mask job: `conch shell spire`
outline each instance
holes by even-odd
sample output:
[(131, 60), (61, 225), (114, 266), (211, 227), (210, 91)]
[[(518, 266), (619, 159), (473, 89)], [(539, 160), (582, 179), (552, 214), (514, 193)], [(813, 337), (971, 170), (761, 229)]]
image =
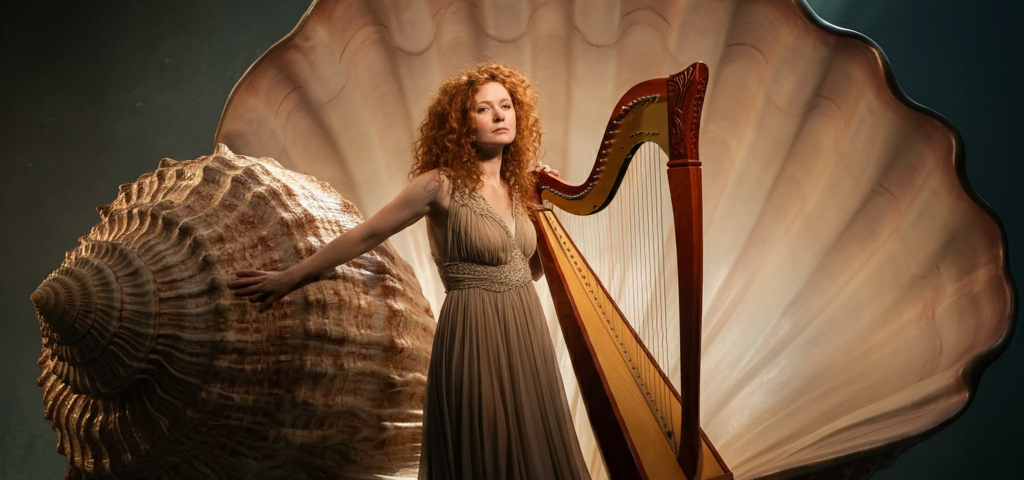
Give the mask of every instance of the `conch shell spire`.
[(135, 379), (154, 337), (151, 322), (157, 308), (153, 279), (147, 268), (133, 252), (122, 244), (106, 241), (97, 242), (87, 241), (69, 255), (64, 265), (48, 277), (31, 296), (38, 315), (45, 349), (50, 348), (50, 358), (40, 358), (40, 365), (52, 363), (53, 372), (67, 384), (74, 393), (99, 397), (114, 395)]

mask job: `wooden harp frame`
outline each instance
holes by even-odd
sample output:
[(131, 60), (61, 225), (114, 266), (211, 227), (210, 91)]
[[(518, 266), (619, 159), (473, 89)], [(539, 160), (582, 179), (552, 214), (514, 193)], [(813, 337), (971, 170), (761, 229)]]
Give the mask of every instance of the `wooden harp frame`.
[[(573, 186), (542, 172), (537, 175), (537, 194), (544, 205), (535, 212), (538, 248), (569, 353), (592, 424), (612, 479), (732, 479), (732, 474), (699, 426), (699, 401), (702, 291), (702, 219), (701, 166), (698, 149), (700, 119), (708, 78), (708, 67), (699, 62), (670, 77), (645, 81), (631, 88), (616, 105), (603, 138), (600, 150), (587, 182)], [(600, 307), (610, 296), (555, 217), (550, 204), (575, 215), (589, 215), (605, 208), (614, 196), (635, 153), (643, 142), (657, 143), (668, 155), (668, 181), (676, 239), (680, 318), (681, 392), (677, 392), (627, 322), (621, 332), (606, 334), (592, 327), (603, 318), (623, 316), (611, 300), (611, 308)], [(612, 336), (632, 335), (648, 358), (635, 360), (661, 375), (675, 399), (670, 418), (677, 419), (678, 449), (673, 453), (664, 431), (651, 411), (640, 412), (620, 406), (635, 401), (641, 393), (629, 391), (633, 375), (618, 356)]]

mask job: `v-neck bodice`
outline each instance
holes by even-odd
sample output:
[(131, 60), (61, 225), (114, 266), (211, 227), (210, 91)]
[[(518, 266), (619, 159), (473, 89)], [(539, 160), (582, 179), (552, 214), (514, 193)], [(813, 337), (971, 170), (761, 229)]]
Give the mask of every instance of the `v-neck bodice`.
[(474, 191), (469, 195), (477, 197), (480, 202), (492, 213), (494, 218), (498, 220), (508, 230), (509, 236), (514, 238), (517, 227), (516, 216), (517, 210), (513, 204), (511, 209), (512, 213), (512, 223), (510, 224), (506, 220), (498, 211), (495, 207), (483, 194), (478, 191)]
[(468, 195), (475, 198), (476, 202), (470, 202), (482, 205), (484, 211), (478, 213), (493, 219), (503, 226), (509, 238), (515, 239), (515, 233), (518, 228), (517, 222), (518, 218), (517, 213), (517, 209), (513, 206), (512, 210), (513, 218), (511, 226), (491, 203), (478, 191), (474, 191)]
[(435, 254), (435, 261), (446, 290), (478, 287), (493, 291), (502, 291), (527, 284), (532, 280), (528, 260), (536, 248), (536, 236), (520, 206), (513, 201), (513, 215), (514, 223), (510, 228), (483, 196), (476, 192), (453, 193), (449, 207), (445, 238)]

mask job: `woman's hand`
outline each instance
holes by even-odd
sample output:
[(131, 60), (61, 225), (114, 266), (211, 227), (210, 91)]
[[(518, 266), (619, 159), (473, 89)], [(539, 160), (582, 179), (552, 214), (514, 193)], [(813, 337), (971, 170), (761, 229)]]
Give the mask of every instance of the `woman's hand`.
[(228, 286), (236, 297), (242, 297), (253, 303), (260, 303), (258, 311), (263, 312), (269, 309), (272, 304), (295, 289), (299, 282), (291, 277), (288, 271), (272, 272), (253, 270), (235, 271), (235, 280), (229, 282)]
[(545, 164), (541, 164), (533, 170), (536, 173), (545, 173), (551, 176), (560, 178), (559, 172), (551, 167)]

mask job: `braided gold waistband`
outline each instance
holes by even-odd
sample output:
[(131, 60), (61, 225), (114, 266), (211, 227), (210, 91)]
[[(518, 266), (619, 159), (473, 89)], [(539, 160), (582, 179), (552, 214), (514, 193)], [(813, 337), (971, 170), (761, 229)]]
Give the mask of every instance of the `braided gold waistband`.
[(500, 292), (526, 285), (532, 281), (532, 276), (527, 262), (519, 260), (496, 266), (462, 262), (449, 262), (439, 265), (439, 272), (446, 291), (451, 291), (472, 288), (479, 288), (496, 292)]

